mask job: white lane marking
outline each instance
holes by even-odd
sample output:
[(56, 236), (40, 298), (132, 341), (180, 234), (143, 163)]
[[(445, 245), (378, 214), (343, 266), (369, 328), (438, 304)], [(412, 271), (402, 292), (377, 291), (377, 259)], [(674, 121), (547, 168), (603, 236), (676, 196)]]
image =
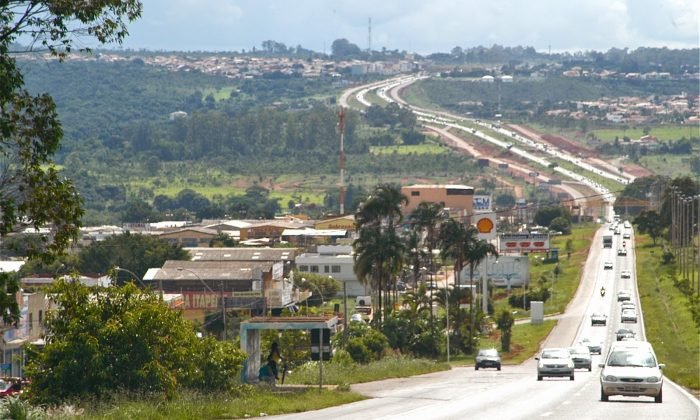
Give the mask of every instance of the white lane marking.
[(541, 417), (547, 417), (552, 415), (554, 413), (550, 411), (551, 412), (546, 412), (542, 414), (541, 413)]

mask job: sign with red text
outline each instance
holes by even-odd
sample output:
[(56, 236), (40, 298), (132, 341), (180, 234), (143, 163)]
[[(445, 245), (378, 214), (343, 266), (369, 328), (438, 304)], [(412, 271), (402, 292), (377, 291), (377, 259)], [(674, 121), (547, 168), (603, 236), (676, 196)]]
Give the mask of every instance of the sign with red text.
[(518, 253), (549, 252), (550, 248), (550, 241), (549, 234), (516, 233), (518, 234), (501, 234), (499, 237), (499, 253)]

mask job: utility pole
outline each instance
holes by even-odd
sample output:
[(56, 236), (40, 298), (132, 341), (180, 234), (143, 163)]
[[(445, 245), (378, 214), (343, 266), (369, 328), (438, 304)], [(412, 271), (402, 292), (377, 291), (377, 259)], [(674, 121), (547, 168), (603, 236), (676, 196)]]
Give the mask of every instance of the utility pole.
[(221, 281), (221, 295), (222, 315), (222, 319), (223, 327), (222, 336), (223, 340), (227, 340), (226, 309), (224, 291), (224, 283), (225, 282)]

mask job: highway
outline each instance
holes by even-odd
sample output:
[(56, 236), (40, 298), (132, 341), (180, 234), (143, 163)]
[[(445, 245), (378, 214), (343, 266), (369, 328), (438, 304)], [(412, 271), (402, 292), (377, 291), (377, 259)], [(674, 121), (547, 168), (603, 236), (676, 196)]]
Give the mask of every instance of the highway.
[[(532, 358), (519, 365), (504, 365), (501, 371), (483, 369), (476, 371), (471, 367), (458, 367), (446, 372), (353, 385), (352, 390), (371, 398), (364, 401), (326, 409), (276, 417), (287, 419), (422, 419), (580, 419), (663, 419), (694, 420), (699, 418), (699, 401), (665, 378), (663, 403), (658, 404), (650, 397), (611, 397), (609, 402), (600, 402), (599, 367), (602, 356), (593, 355), (593, 371), (576, 370), (574, 382), (564, 378), (546, 378), (542, 381), (536, 380), (536, 361)], [(542, 347), (563, 347), (578, 343), (583, 337), (603, 341), (603, 355), (608, 344), (615, 341), (615, 332), (620, 326), (619, 307), (616, 296), (618, 290), (625, 289), (632, 291), (632, 299), (639, 307), (632, 240), (627, 241), (628, 256), (616, 256), (617, 249), (622, 247), (622, 235), (615, 235), (613, 249), (602, 249), (602, 235), (610, 233), (606, 224), (597, 233), (583, 271), (581, 284), (565, 313), (558, 317), (558, 323)], [(608, 313), (607, 326), (591, 326), (590, 315), (594, 312)], [(635, 330), (639, 338), (644, 338), (643, 318), (636, 324), (626, 323), (625, 326)], [(633, 272), (631, 279), (620, 279), (620, 272), (627, 268)], [(603, 261), (614, 261), (614, 270), (603, 270)], [(603, 284), (608, 291), (602, 298), (599, 291)]]
[[(700, 418), (700, 402), (665, 377), (663, 403), (659, 404), (649, 397), (611, 397), (609, 402), (600, 401), (599, 365), (603, 356), (593, 355), (593, 371), (576, 370), (575, 380), (552, 378), (536, 381), (536, 361), (532, 358), (519, 365), (504, 365), (501, 371), (483, 370), (476, 371), (471, 367), (458, 367), (446, 372), (353, 385), (352, 390), (367, 396), (367, 400), (332, 408), (277, 417), (288, 419), (468, 419), (669, 419), (694, 420)], [(582, 280), (575, 295), (542, 347), (566, 347), (577, 343), (584, 338), (602, 341), (604, 355), (609, 344), (616, 340), (615, 331), (622, 325), (617, 294), (619, 290), (630, 290), (632, 300), (640, 308), (638, 322), (623, 324), (634, 331), (638, 339), (645, 339), (643, 318), (637, 290), (633, 231), (627, 230), (632, 237), (623, 244), (622, 235), (613, 235), (613, 248), (603, 249), (601, 236), (613, 233), (603, 224), (596, 234), (582, 273)], [(465, 119), (449, 114), (411, 107), (424, 124), (450, 142), (458, 144), (473, 154), (479, 151), (447, 131), (447, 127), (464, 130), (499, 147), (504, 147), (525, 158), (546, 165), (547, 160), (533, 154), (530, 150), (548, 151), (543, 142), (489, 124), (470, 120), (470, 125), (478, 124), (483, 130), (459, 125)], [(374, 84), (366, 91), (367, 86), (354, 88), (351, 93), (363, 105), (363, 95), (370, 90), (377, 89), (378, 98), (408, 106), (399, 96), (400, 89), (419, 79), (415, 77), (402, 77)], [(616, 173), (612, 166), (591, 165), (564, 151), (552, 149), (549, 155), (569, 161), (583, 170), (608, 178), (623, 185), (633, 181), (633, 177)], [(606, 198), (608, 202), (605, 218), (611, 221), (613, 196), (606, 188), (578, 173), (559, 171), (564, 175), (588, 185)], [(591, 326), (590, 316), (593, 312), (607, 314), (607, 326)], [(510, 136), (514, 142), (507, 142), (488, 134), (495, 129), (500, 134)], [(620, 278), (621, 270), (631, 270), (631, 278)], [(604, 270), (603, 262), (613, 262), (613, 270)], [(627, 250), (627, 256), (617, 255), (619, 247)], [(602, 298), (599, 291), (603, 285), (607, 292)]]

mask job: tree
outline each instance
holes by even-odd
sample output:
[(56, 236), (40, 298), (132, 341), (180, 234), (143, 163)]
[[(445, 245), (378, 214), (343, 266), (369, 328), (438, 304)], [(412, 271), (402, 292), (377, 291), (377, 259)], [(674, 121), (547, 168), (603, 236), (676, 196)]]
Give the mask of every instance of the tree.
[(562, 234), (567, 235), (571, 233), (571, 222), (566, 218), (560, 216), (553, 219), (550, 223), (549, 228), (551, 231), (555, 231), (562, 232)]
[[(0, 237), (28, 227), (38, 230), (45, 225), (52, 226), (51, 235), (41, 235), (42, 244), (41, 248), (28, 250), (30, 257), (41, 256), (47, 259), (62, 252), (70, 242), (76, 239), (82, 215), (81, 201), (71, 181), (61, 177), (53, 163), (53, 156), (59, 148), (63, 133), (52, 97), (45, 94), (34, 96), (25, 89), (23, 76), (11, 55), (18, 40), (29, 41), (29, 50), (38, 45), (60, 57), (69, 52), (79, 38), (94, 38), (100, 43), (121, 42), (127, 34), (126, 24), (140, 16), (142, 5), (138, 0), (101, 0), (90, 2), (70, 2), (9, 0), (0, 3), (0, 151), (3, 157), (3, 171), (0, 177)], [(4, 315), (9, 310), (11, 319), (18, 316), (16, 305), (0, 306)]]
[(332, 56), (337, 59), (351, 58), (359, 56), (361, 52), (360, 48), (356, 45), (350, 42), (346, 39), (343, 38), (334, 40), (331, 46)]
[(644, 211), (638, 216), (633, 220), (633, 224), (637, 225), (640, 232), (649, 234), (653, 241), (654, 247), (656, 244), (656, 239), (661, 235), (663, 228), (659, 214), (655, 211), (651, 210), (652, 211)]
[(34, 402), (51, 404), (87, 396), (101, 397), (117, 391), (173, 394), (180, 386), (203, 390), (229, 390), (237, 380), (245, 355), (231, 343), (217, 341), (212, 338), (200, 340), (191, 324), (182, 317), (182, 313), (168, 308), (155, 293), (143, 292), (131, 284), (116, 288), (90, 288), (75, 282), (60, 281), (48, 290), (56, 308), (48, 313), (46, 319), (46, 347), (31, 357), (26, 370), (31, 379), (30, 394)]
[(551, 223), (555, 218), (559, 217), (563, 217), (570, 221), (570, 213), (566, 208), (557, 206), (546, 206), (537, 210), (534, 217), (534, 222), (540, 226), (549, 227)]
[(514, 324), (514, 319), (511, 313), (507, 309), (503, 309), (499, 314), (496, 320), (498, 329), (501, 331), (501, 343), (502, 351), (506, 352), (510, 352), (510, 343), (512, 331), (512, 327)]
[[(161, 267), (166, 260), (190, 260), (190, 255), (178, 245), (172, 245), (165, 241), (148, 235), (135, 234), (127, 233), (112, 236), (103, 241), (94, 243), (79, 252), (79, 264), (77, 268), (80, 272), (105, 273), (112, 267), (119, 266), (132, 271), (142, 279), (148, 268)], [(128, 273), (123, 273), (125, 279), (129, 280)]]

